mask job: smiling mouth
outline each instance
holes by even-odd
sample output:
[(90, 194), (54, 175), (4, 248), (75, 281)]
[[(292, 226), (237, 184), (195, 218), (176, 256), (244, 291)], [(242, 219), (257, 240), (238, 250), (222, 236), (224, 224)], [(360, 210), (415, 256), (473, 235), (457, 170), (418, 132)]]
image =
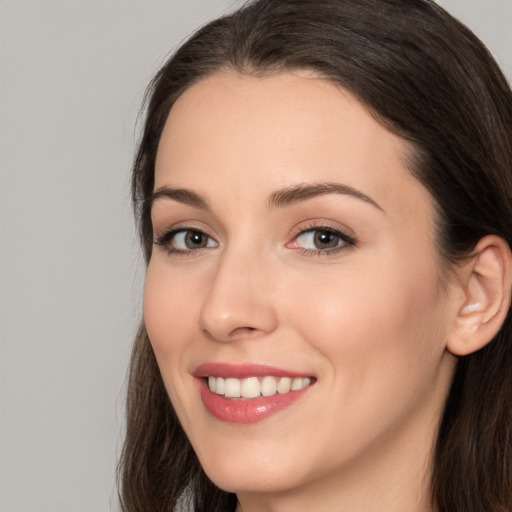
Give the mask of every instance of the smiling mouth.
[(286, 377), (277, 377), (268, 375), (263, 377), (233, 378), (228, 378), (212, 376), (207, 377), (207, 383), (210, 390), (211, 391), (226, 398), (237, 399), (251, 399), (263, 397), (270, 397), (278, 394), (283, 395), (301, 390), (313, 384), (315, 378), (305, 377), (298, 377), (294, 378)]

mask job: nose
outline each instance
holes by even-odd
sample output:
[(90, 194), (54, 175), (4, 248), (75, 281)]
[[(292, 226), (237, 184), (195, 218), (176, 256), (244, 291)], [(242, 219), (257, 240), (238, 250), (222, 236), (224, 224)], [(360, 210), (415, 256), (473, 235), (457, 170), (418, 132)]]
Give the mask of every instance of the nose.
[(242, 254), (236, 254), (233, 250), (231, 254), (224, 254), (219, 261), (214, 273), (200, 312), (199, 327), (204, 332), (212, 339), (222, 342), (230, 342), (240, 339), (261, 337), (274, 331), (277, 326), (277, 312), (272, 297), (270, 274), (261, 259)]

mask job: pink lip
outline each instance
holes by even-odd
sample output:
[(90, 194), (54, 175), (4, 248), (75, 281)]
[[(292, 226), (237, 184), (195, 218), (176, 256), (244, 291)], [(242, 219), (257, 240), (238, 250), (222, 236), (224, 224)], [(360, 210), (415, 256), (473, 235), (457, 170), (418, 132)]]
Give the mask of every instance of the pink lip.
[(302, 377), (310, 377), (313, 375), (305, 373), (286, 370), (272, 366), (251, 364), (235, 365), (227, 363), (205, 363), (196, 368), (193, 376), (202, 378), (212, 376), (227, 378), (239, 378), (260, 377), (268, 375), (279, 377), (287, 377), (291, 378)]
[(208, 412), (221, 421), (244, 424), (259, 422), (294, 404), (307, 393), (311, 386), (297, 391), (292, 391), (282, 395), (278, 393), (272, 396), (249, 399), (228, 399), (211, 391), (208, 386), (205, 377), (210, 376), (241, 378), (256, 377), (268, 375), (280, 377), (307, 377), (312, 375), (280, 369), (275, 367), (256, 365), (234, 365), (222, 363), (207, 363), (198, 367), (194, 373), (199, 385), (201, 399)]

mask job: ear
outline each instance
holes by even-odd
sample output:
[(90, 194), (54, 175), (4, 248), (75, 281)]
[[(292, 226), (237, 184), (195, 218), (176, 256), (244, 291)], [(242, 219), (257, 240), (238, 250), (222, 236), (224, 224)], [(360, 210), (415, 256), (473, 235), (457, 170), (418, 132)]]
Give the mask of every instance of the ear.
[(458, 311), (454, 328), (447, 339), (447, 349), (455, 355), (461, 356), (467, 355), (480, 349), (490, 342), (499, 331), (506, 317), (510, 307), (512, 286), (512, 255), (507, 243), (501, 238), (493, 235), (489, 235), (481, 239), (476, 246), (471, 260), (460, 268), (457, 285), (462, 293), (457, 295), (457, 305)]

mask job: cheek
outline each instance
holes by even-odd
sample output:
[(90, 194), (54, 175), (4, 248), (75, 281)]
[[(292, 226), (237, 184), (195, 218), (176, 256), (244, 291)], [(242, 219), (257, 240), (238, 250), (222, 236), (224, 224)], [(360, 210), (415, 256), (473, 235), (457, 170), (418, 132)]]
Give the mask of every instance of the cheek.
[(168, 363), (175, 365), (179, 362), (180, 351), (192, 338), (192, 326), (197, 325), (197, 309), (195, 305), (198, 296), (198, 292), (191, 283), (186, 285), (171, 272), (160, 262), (151, 261), (148, 268), (144, 292), (144, 319), (149, 338), (160, 366), (165, 369)]
[(310, 291), (307, 301), (294, 298), (294, 307), (286, 310), (302, 335), (329, 364), (337, 389), (344, 389), (348, 396), (363, 396), (374, 397), (394, 392), (401, 393), (405, 382), (408, 388), (425, 386), (434, 377), (437, 366), (443, 354), (447, 323), (435, 267), (430, 265), (402, 270), (396, 263), (386, 265), (382, 258), (380, 267), (373, 269), (366, 265), (363, 272), (354, 266), (323, 283), (303, 283), (302, 288)]
[[(445, 354), (444, 346), (445, 320), (443, 313), (443, 302), (434, 279), (419, 280), (406, 273), (360, 272), (341, 273), (336, 280), (317, 287), (309, 286), (311, 293), (307, 300), (289, 297), (296, 307), (287, 309), (290, 321), (299, 331), (300, 335), (314, 350), (310, 360), (319, 361), (323, 370), (323, 385), (330, 402), (337, 405), (327, 418), (320, 406), (318, 415), (324, 414), (324, 422), (315, 426), (317, 442), (323, 444), (322, 453), (331, 453), (333, 466), (339, 463), (341, 453), (348, 459), (373, 441), (399, 430), (419, 417), (419, 423), (436, 415), (449, 381), (448, 371), (441, 376), (440, 366)], [(426, 416), (421, 411), (431, 411)]]
[(187, 371), (188, 366), (186, 358), (187, 350), (197, 339), (197, 327), (198, 310), (197, 306), (199, 293), (193, 283), (179, 278), (166, 264), (158, 261), (151, 261), (148, 268), (144, 292), (144, 320), (146, 328), (167, 392), (181, 423), (186, 431), (190, 431), (191, 427), (188, 420), (187, 407), (179, 397), (188, 396), (193, 386), (193, 381)]

